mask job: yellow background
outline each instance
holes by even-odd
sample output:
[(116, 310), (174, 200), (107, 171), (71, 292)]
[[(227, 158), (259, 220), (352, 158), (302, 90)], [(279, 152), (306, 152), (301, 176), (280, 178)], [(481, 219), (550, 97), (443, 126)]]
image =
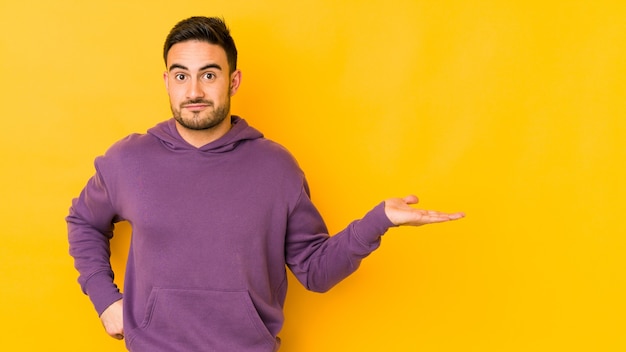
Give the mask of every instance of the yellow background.
[[(424, 207), (468, 213), (463, 221), (427, 227), (393, 229), (383, 238), (383, 246), (365, 261), (359, 271), (327, 294), (309, 293), (292, 279), (286, 307), (287, 320), (281, 335), (285, 351), (626, 351), (626, 247), (624, 218), (626, 193), (626, 1), (480, 1), (393, 0), (164, 1), (1, 0), (0, 7), (1, 147), (0, 316), (0, 349), (4, 351), (124, 351), (123, 344), (106, 336), (87, 297), (80, 292), (71, 258), (67, 253), (65, 216), (69, 206), (93, 172), (92, 160), (117, 140), (132, 132), (142, 132), (171, 115), (162, 79), (162, 42), (176, 21), (192, 15), (225, 16), (239, 47), (243, 84), (233, 103), (233, 111), (292, 151), (308, 175), (315, 200), (334, 233), (387, 197), (417, 193)], [(114, 266), (121, 272), (130, 229), (121, 227), (114, 243)]]

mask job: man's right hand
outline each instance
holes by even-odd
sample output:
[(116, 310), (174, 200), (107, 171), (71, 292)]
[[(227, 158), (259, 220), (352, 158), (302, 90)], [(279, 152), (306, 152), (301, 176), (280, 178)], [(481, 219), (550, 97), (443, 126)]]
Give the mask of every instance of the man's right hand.
[(104, 310), (100, 317), (102, 323), (107, 333), (112, 337), (116, 339), (120, 340), (124, 338), (123, 322), (123, 300), (121, 299), (112, 304)]

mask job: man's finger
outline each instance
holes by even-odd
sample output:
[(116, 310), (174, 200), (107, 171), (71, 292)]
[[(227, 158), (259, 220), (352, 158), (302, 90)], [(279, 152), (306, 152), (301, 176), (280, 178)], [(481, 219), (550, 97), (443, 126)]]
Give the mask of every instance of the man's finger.
[(404, 196), (403, 201), (407, 204), (417, 204), (419, 201), (418, 197), (414, 195), (409, 195), (405, 197)]

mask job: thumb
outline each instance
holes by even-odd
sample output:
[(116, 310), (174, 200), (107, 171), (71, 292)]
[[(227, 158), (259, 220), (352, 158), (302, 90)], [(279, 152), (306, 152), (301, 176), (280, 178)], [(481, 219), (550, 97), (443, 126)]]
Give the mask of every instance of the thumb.
[(407, 204), (417, 204), (419, 201), (418, 197), (414, 195), (409, 195), (405, 197), (404, 196), (403, 201)]

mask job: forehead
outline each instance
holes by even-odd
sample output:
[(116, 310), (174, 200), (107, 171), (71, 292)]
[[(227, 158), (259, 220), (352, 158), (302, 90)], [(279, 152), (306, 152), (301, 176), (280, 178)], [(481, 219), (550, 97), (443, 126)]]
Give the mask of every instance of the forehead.
[(191, 40), (174, 44), (168, 52), (166, 63), (168, 70), (175, 64), (186, 67), (191, 70), (206, 66), (208, 64), (216, 64), (226, 70), (227, 70), (228, 66), (226, 54), (223, 48), (218, 45), (196, 40)]

